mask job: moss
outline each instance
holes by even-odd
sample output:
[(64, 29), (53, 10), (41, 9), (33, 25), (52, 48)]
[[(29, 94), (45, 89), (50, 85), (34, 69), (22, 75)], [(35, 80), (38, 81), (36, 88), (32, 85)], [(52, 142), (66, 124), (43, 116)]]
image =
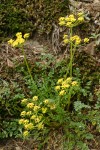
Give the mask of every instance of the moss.
[(3, 0), (0, 4), (0, 37), (6, 37), (10, 35), (11, 36), (17, 32), (20, 31), (26, 33), (24, 32), (29, 32), (33, 34), (35, 30), (39, 32), (40, 33), (47, 33), (47, 34), (51, 31), (53, 22), (58, 22), (58, 18), (63, 15), (66, 15), (68, 11), (68, 0), (47, 0), (39, 0), (37, 3), (37, 0), (16, 0), (18, 1), (12, 0)]

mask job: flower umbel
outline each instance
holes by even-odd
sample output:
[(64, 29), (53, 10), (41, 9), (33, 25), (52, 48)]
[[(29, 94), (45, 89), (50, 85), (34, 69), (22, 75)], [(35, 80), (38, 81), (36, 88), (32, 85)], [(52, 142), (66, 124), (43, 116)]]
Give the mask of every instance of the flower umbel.
[(24, 34), (23, 38), (22, 35), (22, 34), (23, 33), (19, 32), (17, 33), (16, 34), (16, 39), (15, 40), (11, 39), (8, 41), (8, 44), (13, 45), (11, 46), (16, 47), (20, 45), (24, 44), (26, 38), (27, 39), (29, 37), (29, 33)]
[(24, 35), (24, 39), (30, 38), (29, 37), (29, 35), (31, 34), (27, 33), (25, 34)]
[(84, 38), (84, 43), (88, 43), (89, 42), (89, 38)]
[(38, 99), (38, 96), (34, 96), (32, 100), (35, 101), (39, 100)]
[(23, 137), (25, 137), (25, 138), (29, 136), (29, 132), (28, 131), (24, 131), (23, 133)]

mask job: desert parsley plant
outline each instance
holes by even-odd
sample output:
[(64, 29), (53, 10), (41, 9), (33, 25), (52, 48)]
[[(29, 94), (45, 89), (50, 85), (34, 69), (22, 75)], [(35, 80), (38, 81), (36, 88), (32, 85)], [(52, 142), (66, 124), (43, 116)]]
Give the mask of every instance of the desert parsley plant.
[(24, 58), (25, 63), (29, 74), (32, 81), (33, 81), (33, 79), (30, 68), (29, 67), (28, 63), (25, 52), (23, 46), (23, 45), (25, 42), (29, 37), (29, 33), (24, 34), (24, 35), (23, 37), (21, 32), (18, 32), (16, 35), (16, 39), (15, 40), (11, 39), (8, 41), (8, 45), (9, 44), (13, 47), (19, 47), (23, 50), (22, 51)]
[(73, 79), (69, 77), (70, 78), (63, 79), (65, 78), (58, 79), (57, 84), (55, 87), (55, 92), (56, 98), (54, 99), (50, 99), (50, 98), (42, 100), (40, 100), (42, 99), (37, 97), (39, 96), (35, 96), (31, 99), (23, 99), (21, 102), (24, 107), (22, 112), (21, 113), (21, 119), (19, 120), (19, 124), (22, 124), (24, 128), (23, 137), (26, 138), (26, 137), (31, 135), (34, 130), (45, 130), (46, 128), (51, 126), (55, 128), (56, 125), (60, 126), (63, 121), (64, 123), (64, 120), (63, 119), (67, 111), (68, 113), (69, 111), (69, 110), (71, 102), (72, 97), (80, 90), (80, 86), (78, 82)]
[(76, 49), (82, 42), (84, 43), (88, 43), (89, 41), (89, 39), (88, 38), (84, 38), (83, 40), (77, 35), (73, 35), (73, 28), (84, 22), (84, 14), (82, 13), (77, 13), (79, 14), (75, 15), (72, 14), (67, 17), (60, 17), (59, 20), (59, 24), (60, 26), (64, 26), (70, 29), (70, 35), (64, 34), (63, 38), (63, 42), (65, 45), (68, 44), (70, 45), (70, 60), (68, 70), (71, 78), (72, 76), (72, 67), (74, 56)]

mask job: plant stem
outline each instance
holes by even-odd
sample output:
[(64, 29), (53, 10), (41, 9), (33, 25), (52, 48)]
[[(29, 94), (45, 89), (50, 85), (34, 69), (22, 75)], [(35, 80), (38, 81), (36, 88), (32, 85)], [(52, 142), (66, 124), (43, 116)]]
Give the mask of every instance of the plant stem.
[(24, 61), (26, 65), (28, 72), (32, 81), (34, 81), (29, 67), (27, 60), (26, 55), (23, 48), (22, 47), (22, 52), (24, 56)]
[(73, 49), (72, 60), (73, 63), (74, 61), (74, 56), (76, 49), (76, 44)]
[[(70, 77), (72, 77), (72, 68), (73, 56), (73, 44), (71, 40), (70, 47)], [(70, 39), (72, 36), (72, 28), (70, 28)]]

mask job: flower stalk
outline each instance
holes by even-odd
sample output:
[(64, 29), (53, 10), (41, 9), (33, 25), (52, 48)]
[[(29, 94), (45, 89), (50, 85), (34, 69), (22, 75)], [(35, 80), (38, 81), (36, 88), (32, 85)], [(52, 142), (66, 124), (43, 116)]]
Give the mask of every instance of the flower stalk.
[(23, 48), (23, 45), (28, 37), (29, 37), (29, 33), (24, 34), (23, 38), (22, 35), (22, 33), (20, 32), (19, 31), (16, 35), (16, 40), (11, 39), (8, 41), (8, 45), (9, 44), (13, 47), (18, 47), (22, 48), (22, 52), (24, 57), (24, 61), (27, 68), (29, 74), (32, 81), (34, 81), (32, 76), (31, 71), (29, 67), (29, 66), (26, 56), (25, 52)]
[(22, 52), (24, 57), (24, 61), (27, 68), (29, 74), (32, 81), (34, 81), (32, 76), (30, 68), (27, 60), (25, 52), (22, 46)]
[[(70, 60), (68, 65), (67, 72), (66, 74), (70, 73), (69, 74), (71, 78), (73, 74), (73, 65), (74, 55), (77, 47), (81, 44), (82, 40), (78, 35), (74, 35), (73, 37), (73, 29), (75, 26), (79, 26), (78, 25), (83, 23), (84, 21), (84, 14), (81, 12), (76, 15), (74, 15), (72, 14), (67, 17), (60, 17), (59, 20), (59, 25), (61, 26), (65, 26), (69, 28), (70, 28), (70, 35), (66, 35), (66, 33), (63, 37), (63, 42), (65, 45), (68, 44), (70, 45)], [(83, 41), (84, 43), (88, 43), (89, 41), (89, 39), (88, 38), (84, 38)]]

